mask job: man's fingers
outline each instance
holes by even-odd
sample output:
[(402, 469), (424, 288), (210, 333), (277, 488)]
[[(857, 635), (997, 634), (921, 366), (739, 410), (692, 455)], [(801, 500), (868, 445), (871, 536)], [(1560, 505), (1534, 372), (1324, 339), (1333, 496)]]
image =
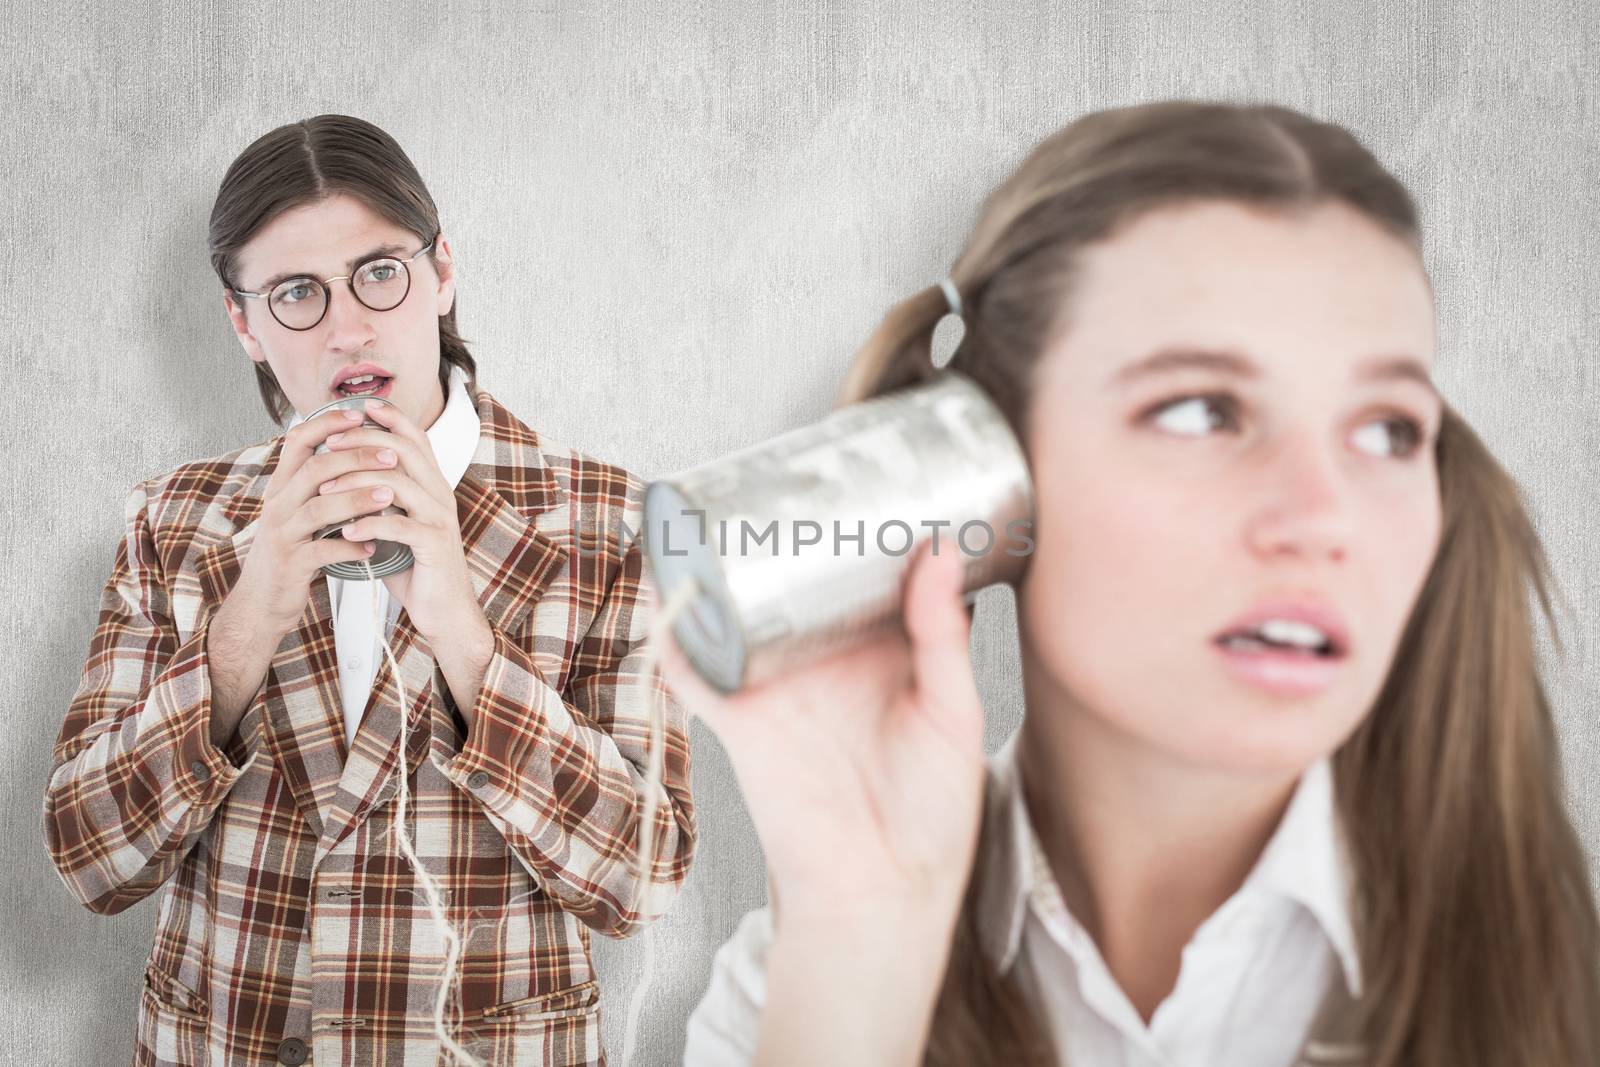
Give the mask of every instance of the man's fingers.
[(312, 421), (302, 422), (287, 434), (279, 466), (288, 467), (291, 462), (296, 467), (310, 457), (326, 438), (334, 433), (351, 431), (361, 425), (359, 420), (350, 418), (347, 409), (337, 409), (323, 413)]
[(346, 431), (356, 428), (361, 423), (347, 418), (344, 409), (335, 409), (294, 427), (286, 436), (271, 481), (276, 487), (269, 486), (274, 496), (282, 493), (292, 484), (299, 486), (291, 503), (291, 510), (297, 509), (316, 494), (317, 486), (300, 476), (305, 464), (327, 437), (336, 432)]

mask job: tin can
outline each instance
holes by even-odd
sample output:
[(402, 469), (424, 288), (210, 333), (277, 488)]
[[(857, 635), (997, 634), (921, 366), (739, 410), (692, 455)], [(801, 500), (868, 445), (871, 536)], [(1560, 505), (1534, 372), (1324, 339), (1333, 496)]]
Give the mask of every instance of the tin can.
[(976, 384), (959, 373), (947, 371), (924, 383), (842, 408), (817, 422), (648, 485), (644, 501), (644, 542), (661, 603), (669, 601), (681, 583), (693, 579), (698, 588), (673, 625), (675, 639), (697, 671), (718, 691), (732, 693), (901, 624), (902, 580), (916, 547), (931, 539), (936, 552), (960, 551), (965, 561), (965, 600), (990, 583), (1019, 581), (1031, 553), (1034, 494), (1024, 452), (1003, 416)]
[[(414, 559), (410, 546), (404, 543), (377, 539), (373, 553), (363, 561), (370, 566), (373, 579), (405, 571), (413, 565)], [(325, 573), (334, 577), (350, 580), (367, 580), (368, 574), (361, 561), (336, 561), (319, 568)], [(340, 409), (356, 410), (365, 413), (365, 403), (369, 400), (390, 404), (384, 397), (352, 396), (338, 399), (317, 409), (305, 421), (309, 421), (331, 410)], [(361, 515), (325, 526), (315, 532), (317, 538), (341, 537), (343, 528), (366, 515)], [(380, 511), (367, 513), (380, 515), (405, 514), (404, 510), (392, 503)], [(367, 416), (360, 426), (385, 428)], [(324, 441), (315, 448), (314, 455), (330, 451)]]

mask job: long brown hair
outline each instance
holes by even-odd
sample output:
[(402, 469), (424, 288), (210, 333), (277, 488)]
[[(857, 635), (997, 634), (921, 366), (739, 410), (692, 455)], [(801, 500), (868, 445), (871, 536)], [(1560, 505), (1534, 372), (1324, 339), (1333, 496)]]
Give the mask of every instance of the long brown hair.
[[(337, 194), (351, 195), (379, 215), (415, 234), (422, 243), (432, 240), (440, 228), (437, 208), (415, 166), (393, 138), (377, 126), (352, 116), (325, 114), (280, 126), (255, 140), (230, 165), (223, 178), (209, 219), (208, 246), (211, 262), (225, 289), (234, 289), (238, 252), (259, 230), (283, 212)], [(439, 377), (441, 392), (447, 391), (451, 366), (460, 366), (466, 373), (469, 395), (476, 390), (476, 363), (455, 326), (459, 292), (449, 311), (439, 317), (440, 351)], [(266, 362), (254, 363), (257, 384), (269, 416), (281, 427), (292, 406)]]
[[(1356, 870), (1355, 913), (1364, 980), (1354, 1028), (1369, 1049), (1368, 1067), (1600, 1064), (1600, 932), (1586, 859), (1565, 807), (1561, 755), (1547, 698), (1536, 669), (1533, 593), (1554, 638), (1553, 576), (1519, 488), (1460, 415), (1447, 405), (1435, 453), (1443, 514), (1439, 547), (1381, 692), (1364, 721), (1332, 756), (1337, 808)], [(964, 305), (965, 335), (948, 365), (982, 384), (1025, 441), (1030, 375), (1071, 294), (1075, 252), (1146, 209), (1197, 199), (1224, 199), (1293, 214), (1332, 201), (1351, 206), (1420, 253), (1420, 232), (1412, 197), (1347, 130), (1282, 107), (1190, 100), (1161, 102), (1088, 114), (1043, 141), (985, 202), (972, 236), (950, 273)], [(1009, 975), (1000, 975), (979, 946), (976, 903), (983, 883), (983, 863), (975, 863), (925, 1052), (927, 1066), (1015, 1065), (1054, 1062), (1046, 1025)], [(930, 360), (931, 333), (948, 306), (940, 288), (933, 285), (893, 308), (852, 365), (838, 399), (844, 404), (915, 383), (937, 373)]]

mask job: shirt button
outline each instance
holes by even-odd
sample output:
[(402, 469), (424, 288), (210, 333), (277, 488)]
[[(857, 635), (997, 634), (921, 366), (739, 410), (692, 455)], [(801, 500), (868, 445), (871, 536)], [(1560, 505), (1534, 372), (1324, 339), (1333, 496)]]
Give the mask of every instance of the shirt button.
[(304, 1041), (298, 1038), (288, 1038), (281, 1042), (277, 1051), (277, 1058), (280, 1063), (296, 1067), (305, 1063), (307, 1059), (307, 1047)]
[(206, 763), (200, 760), (195, 760), (190, 764), (190, 768), (196, 779), (202, 782), (207, 781), (210, 777), (210, 770)]
[(362, 667), (363, 661), (358, 657), (346, 657), (345, 666), (347, 670), (355, 671)]
[(488, 772), (482, 770), (478, 770), (469, 775), (467, 781), (468, 787), (474, 791), (483, 789), (489, 782), (489, 776)]

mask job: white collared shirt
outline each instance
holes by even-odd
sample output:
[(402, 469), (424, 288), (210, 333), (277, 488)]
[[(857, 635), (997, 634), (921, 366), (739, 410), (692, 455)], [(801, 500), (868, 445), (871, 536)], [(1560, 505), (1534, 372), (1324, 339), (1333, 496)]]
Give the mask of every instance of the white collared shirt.
[[(1331, 765), (1325, 756), (1305, 770), (1276, 829), (1242, 886), (1199, 926), (1183, 950), (1178, 980), (1146, 1025), (1106, 965), (1092, 938), (1068, 910), (1031, 825), (1019, 781), (1014, 734), (990, 761), (990, 820), (984, 837), (985, 889), (980, 902), (980, 935), (985, 952), (1007, 969), (1017, 967), (1019, 982), (1043, 1016), (1066, 1063), (1104, 1067), (1282, 1067), (1295, 1062), (1331, 981), (1342, 980), (1351, 996), (1360, 996), (1359, 956), (1349, 911), (1350, 867), (1334, 804)], [(715, 957), (708, 991), (688, 1021), (685, 1067), (732, 1067), (752, 1061), (765, 989), (764, 958), (774, 933), (766, 907), (750, 912)]]
[[(352, 745), (384, 654), (372, 620), (374, 596), (386, 621), (385, 633), (391, 632), (401, 606), (390, 597), (383, 581), (348, 580), (325, 575), (334, 620), (335, 642), (347, 748)], [(444, 409), (425, 433), (444, 478), (453, 488), (458, 485), (473, 457), (481, 432), (481, 421), (467, 388), (465, 372), (460, 367), (451, 365), (449, 391)], [(305, 420), (297, 410), (286, 430)]]

